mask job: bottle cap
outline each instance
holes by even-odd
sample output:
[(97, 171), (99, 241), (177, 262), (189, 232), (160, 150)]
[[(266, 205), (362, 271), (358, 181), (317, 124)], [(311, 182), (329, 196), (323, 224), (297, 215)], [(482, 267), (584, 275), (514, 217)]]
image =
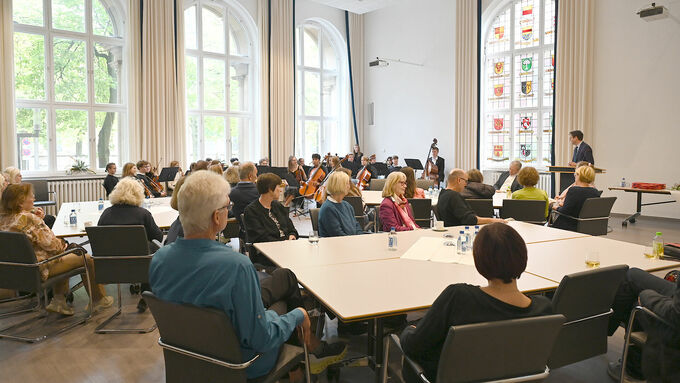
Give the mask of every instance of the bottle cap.
[(464, 230), (463, 232), (461, 229), (460, 234), (464, 234)]
[(75, 212), (75, 209), (72, 209), (71, 212)]
[(396, 230), (396, 228), (395, 227), (391, 227), (391, 230)]
[(661, 236), (663, 234), (660, 232), (656, 232), (657, 237), (658, 236)]

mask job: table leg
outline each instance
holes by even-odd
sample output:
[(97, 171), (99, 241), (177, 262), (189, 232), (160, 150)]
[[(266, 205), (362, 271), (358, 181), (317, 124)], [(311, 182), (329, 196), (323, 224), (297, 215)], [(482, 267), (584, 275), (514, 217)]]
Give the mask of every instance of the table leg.
[(642, 192), (639, 191), (637, 192), (636, 213), (628, 217), (622, 222), (622, 226), (626, 227), (628, 223), (634, 223), (636, 222), (636, 218), (641, 215), (642, 201)]

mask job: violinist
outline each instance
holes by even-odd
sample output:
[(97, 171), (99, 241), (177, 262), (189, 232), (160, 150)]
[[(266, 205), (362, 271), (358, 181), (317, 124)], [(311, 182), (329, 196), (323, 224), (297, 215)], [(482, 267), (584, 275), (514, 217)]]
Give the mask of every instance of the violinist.
[(129, 177), (135, 178), (142, 186), (144, 189), (145, 196), (150, 197), (152, 196), (152, 192), (140, 178), (138, 178), (138, 171), (137, 166), (133, 163), (129, 162), (129, 163), (124, 164), (122, 172), (122, 178)]
[(371, 178), (376, 177), (377, 173), (373, 166), (369, 162), (369, 157), (363, 156), (361, 162), (362, 167), (357, 174), (358, 186), (359, 190), (368, 190), (369, 185)]
[(139, 172), (137, 173), (136, 178), (142, 181), (145, 185), (146, 189), (150, 191), (152, 197), (165, 197), (167, 194), (163, 189), (161, 185), (154, 181), (154, 179), (156, 176), (151, 169), (151, 165), (148, 161), (140, 160), (137, 164), (137, 168)]
[(444, 181), (445, 169), (445, 159), (438, 156), (439, 152), (439, 150), (436, 146), (432, 148), (432, 155), (433, 156), (428, 159), (431, 160), (433, 164), (437, 166), (438, 170), (438, 177), (439, 183), (443, 182)]

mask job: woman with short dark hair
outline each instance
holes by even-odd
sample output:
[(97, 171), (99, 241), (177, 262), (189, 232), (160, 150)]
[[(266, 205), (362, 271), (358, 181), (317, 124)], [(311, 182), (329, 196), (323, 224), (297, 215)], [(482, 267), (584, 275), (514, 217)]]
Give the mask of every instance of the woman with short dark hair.
[(465, 199), (492, 199), (496, 191), (492, 185), (484, 184), (483, 182), (484, 178), (482, 173), (477, 169), (470, 169), (467, 173), (468, 177), (468, 181), (463, 190), (460, 194)]
[(289, 209), (285, 207), (278, 201), (281, 193), (284, 186), (281, 179), (278, 175), (271, 173), (267, 173), (258, 176), (256, 183), (257, 188), (260, 195), (259, 199), (253, 202), (245, 209), (244, 218), (248, 240), (252, 243), (275, 241), (292, 240), (297, 239), (298, 234), (289, 216)]
[[(525, 269), (527, 262), (527, 250), (524, 240), (512, 227), (502, 223), (492, 223), (482, 227), (473, 244), (473, 256), (477, 271), (488, 280), (488, 285), (483, 287), (461, 283), (449, 285), (435, 301), (423, 319), (415, 326), (408, 326), (401, 335), (401, 342), (404, 352), (424, 368), (426, 377), (433, 382), (436, 377), (440, 354), (450, 326), (546, 315), (552, 312), (550, 299), (540, 296), (526, 297), (517, 287), (517, 280)], [(408, 383), (421, 381), (406, 364), (402, 374)]]

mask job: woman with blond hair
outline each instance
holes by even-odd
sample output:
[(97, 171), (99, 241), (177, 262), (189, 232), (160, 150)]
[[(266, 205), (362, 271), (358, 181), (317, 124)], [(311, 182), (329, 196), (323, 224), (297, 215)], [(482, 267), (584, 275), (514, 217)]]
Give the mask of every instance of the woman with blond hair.
[(5, 169), (3, 173), (9, 185), (10, 184), (18, 184), (22, 182), (22, 175), (20, 169), (10, 166)]
[(564, 214), (557, 217), (552, 224), (553, 227), (572, 231), (576, 231), (577, 223), (574, 219), (565, 216), (565, 215), (577, 218), (586, 199), (600, 197), (601, 192), (590, 185), (594, 182), (595, 176), (595, 172), (593, 168), (589, 166), (580, 166), (575, 171), (575, 182), (569, 189), (564, 200), (564, 205), (553, 204), (553, 209)]
[(383, 200), (380, 206), (379, 214), (383, 231), (389, 231), (393, 228), (397, 231), (409, 231), (419, 228), (415, 221), (411, 207), (404, 195), (407, 186), (406, 175), (398, 170), (389, 174), (386, 180), (382, 193)]
[(362, 230), (354, 215), (354, 209), (348, 202), (343, 200), (350, 190), (349, 184), (351, 179), (345, 172), (339, 171), (333, 173), (329, 178), (326, 189), (327, 197), (319, 212), (319, 237), (329, 237), (353, 235), (361, 234)]
[(549, 212), (549, 199), (546, 191), (535, 187), (539, 180), (539, 172), (533, 167), (523, 167), (519, 172), (517, 176), (518, 181), (523, 187), (523, 188), (512, 193), (512, 199), (529, 200), (540, 200), (545, 201), (546, 205), (545, 210), (545, 216), (547, 219)]
[(239, 173), (239, 166), (235, 166), (231, 165), (233, 166), (228, 167), (225, 173), (224, 172), (224, 177), (230, 185), (230, 187), (234, 187), (238, 184), (240, 180)]
[(209, 166), (208, 170), (213, 172), (221, 176), (225, 173), (224, 172), (221, 164), (215, 164)]
[[(33, 211), (35, 198), (32, 183), (20, 183), (7, 186), (0, 201), (0, 230), (13, 232), (24, 233), (31, 244), (38, 262), (44, 261), (70, 249), (74, 252), (57, 259), (40, 265), (41, 280), (45, 281), (51, 276), (62, 274), (78, 268), (83, 267), (83, 255), (85, 258), (90, 279), (87, 288), (94, 303), (93, 311), (112, 306), (113, 298), (107, 295), (102, 285), (95, 284), (95, 272), (92, 259), (82, 248), (76, 249), (77, 245), (73, 244), (69, 245), (63, 240), (57, 237)], [(69, 315), (75, 314), (73, 308), (66, 303), (65, 295), (69, 290), (68, 279), (64, 279), (53, 286), (54, 295), (50, 304), (45, 308), (49, 311)], [(87, 281), (86, 275), (81, 275), (82, 281)]]

